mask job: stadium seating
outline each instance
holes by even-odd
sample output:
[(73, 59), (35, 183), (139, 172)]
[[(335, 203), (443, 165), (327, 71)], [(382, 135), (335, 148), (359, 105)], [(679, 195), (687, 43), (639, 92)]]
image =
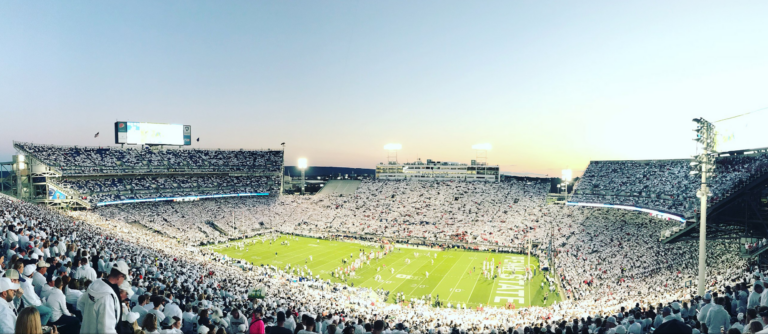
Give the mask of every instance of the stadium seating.
[[(571, 201), (575, 202), (619, 204), (636, 206), (689, 216), (693, 214), (698, 207), (698, 200), (695, 196), (697, 190), (700, 186), (700, 177), (690, 174), (690, 160), (650, 160), (648, 161), (592, 161), (577, 185)], [(716, 167), (710, 181), (711, 195), (709, 199), (710, 203), (721, 201), (740, 186), (752, 179), (768, 172), (768, 154), (751, 154), (749, 155), (727, 156), (716, 159)]]
[(36, 158), (67, 176), (106, 174), (181, 172), (242, 172), (258, 170), (265, 172), (279, 172), (283, 162), (283, 150), (216, 150), (194, 149), (168, 149), (155, 150), (148, 148), (87, 147), (44, 145), (30, 143), (14, 142), (14, 147), (18, 150)]
[(215, 175), (205, 176), (189, 176), (171, 175), (147, 177), (118, 177), (98, 179), (61, 179), (49, 178), (49, 182), (60, 188), (74, 190), (81, 196), (86, 197), (91, 204), (138, 199), (165, 197), (176, 197), (246, 193), (274, 193), (279, 191), (279, 180), (274, 177), (260, 176), (241, 176)]
[[(276, 311), (287, 312), (293, 323), (300, 323), (304, 314), (323, 321), (323, 313), (341, 326), (354, 326), (358, 318), (365, 324), (384, 319), (393, 334), (398, 323), (411, 333), (464, 331), (468, 333), (523, 333), (526, 327), (538, 327), (536, 332), (576, 326), (576, 332), (595, 332), (603, 326), (631, 328), (633, 320), (641, 325), (643, 334), (663, 320), (657, 302), (679, 309), (674, 301), (688, 302), (679, 317), (688, 321), (692, 327), (702, 329), (695, 316), (702, 305), (690, 296), (690, 289), (683, 284), (695, 269), (696, 243), (662, 245), (651, 239), (667, 222), (636, 213), (612, 210), (536, 205), (527, 208), (538, 223), (554, 227), (557, 247), (556, 261), (566, 299), (553, 308), (525, 307), (515, 309), (463, 307), (435, 309), (420, 303), (403, 305), (381, 304), (371, 301), (373, 290), (358, 287), (354, 288), (306, 277), (300, 277), (271, 266), (255, 266), (225, 258), (204, 249), (190, 249), (172, 238), (88, 211), (63, 213), (39, 206), (0, 198), (0, 216), (3, 222), (4, 245), (29, 236), (30, 253), (43, 254), (43, 259), (56, 257), (70, 262), (84, 251), (95, 269), (99, 259), (111, 266), (116, 260), (125, 260), (132, 270), (130, 279), (136, 302), (139, 295), (156, 293), (174, 297), (166, 302), (166, 309), (173, 310), (172, 303), (190, 310), (182, 314), (185, 333), (194, 333), (202, 309), (210, 310), (211, 327), (227, 329), (234, 320), (226, 314), (237, 308), (248, 318), (257, 308), (266, 314), (265, 323), (273, 324)], [(519, 193), (509, 185), (500, 185), (495, 195), (473, 193), (475, 184), (371, 184), (363, 186), (368, 189), (412, 189), (430, 188), (420, 197), (432, 204), (447, 202), (478, 203), (462, 212), (483, 208), (482, 201), (490, 201), (489, 197), (516, 194), (525, 195), (517, 201), (540, 200), (536, 191)], [(739, 301), (743, 282), (753, 277), (750, 267), (734, 256), (728, 245), (715, 242), (712, 247), (708, 288)], [(259, 204), (266, 208), (288, 204), (272, 198), (268, 201), (249, 199), (252, 203), (231, 199), (226, 204), (207, 201), (184, 203), (153, 203), (153, 211), (163, 211), (158, 206), (215, 204), (201, 207), (198, 213), (216, 206), (240, 205), (245, 211)], [(386, 219), (402, 219), (402, 206), (384, 211)], [(265, 296), (254, 303), (246, 298), (254, 288), (261, 291)], [(532, 234), (546, 237), (550, 230), (538, 228)], [(77, 271), (67, 266), (55, 270), (57, 274)], [(737, 304), (728, 313), (747, 312)], [(466, 194), (464, 200), (450, 197), (460, 193)], [(403, 203), (414, 205), (419, 201), (403, 199)], [(487, 221), (479, 220), (471, 224), (486, 225)], [(383, 192), (382, 197), (402, 194)], [(294, 208), (285, 208), (277, 214), (284, 214)], [(514, 186), (526, 190), (527, 184)], [(726, 285), (740, 288), (725, 290)], [(444, 192), (449, 189), (455, 190), (449, 195)], [(467, 221), (476, 216), (463, 216)], [(104, 209), (117, 210), (121, 206)]]

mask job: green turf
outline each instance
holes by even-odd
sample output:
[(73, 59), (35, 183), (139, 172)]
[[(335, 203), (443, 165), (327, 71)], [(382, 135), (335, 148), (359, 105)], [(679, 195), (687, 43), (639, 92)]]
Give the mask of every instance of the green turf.
[[(549, 305), (560, 299), (557, 293), (550, 293), (545, 304), (544, 297), (549, 287), (540, 269), (531, 281), (523, 283), (524, 288), (520, 289), (520, 279), (508, 276), (504, 278), (487, 279), (481, 275), (483, 263), (486, 258), (507, 264), (508, 270), (502, 272), (503, 275), (524, 274), (523, 269), (514, 265), (527, 266), (529, 257), (521, 255), (486, 252), (462, 251), (456, 250), (440, 251), (406, 248), (400, 248), (379, 260), (371, 260), (370, 265), (365, 265), (356, 271), (356, 277), (346, 279), (347, 283), (376, 289), (380, 288), (391, 292), (389, 302), (393, 300), (394, 293), (404, 292), (406, 299), (419, 298), (428, 294), (439, 295), (444, 304), (466, 303), (468, 307), (476, 307), (478, 304), (504, 306), (508, 300), (502, 297), (524, 298), (523, 304), (518, 300), (512, 300), (517, 307), (530, 304), (536, 306)], [(342, 258), (349, 258), (352, 253), (356, 259), (361, 249), (369, 251), (375, 247), (367, 247), (357, 243), (334, 241), (288, 236), (281, 236), (276, 242), (251, 245), (242, 251), (236, 248), (219, 245), (211, 247), (221, 254), (259, 264), (270, 264), (284, 269), (289, 262), (293, 268), (306, 266), (323, 279), (330, 279), (335, 282), (341, 282), (340, 278), (331, 278), (331, 271), (342, 266)], [(530, 257), (531, 268), (538, 268), (538, 259)], [(380, 282), (373, 279), (377, 274), (383, 278)], [(290, 245), (279, 245), (284, 240), (289, 240)], [(406, 258), (411, 260), (410, 265), (405, 262)], [(376, 268), (384, 266), (382, 270), (377, 272)], [(420, 257), (415, 257), (415, 253), (419, 253)], [(544, 290), (540, 287), (544, 281)], [(429, 278), (425, 277), (428, 270)], [(392, 274), (390, 268), (396, 271)], [(314, 259), (309, 260), (310, 254)], [(477, 270), (470, 274), (473, 269)]]

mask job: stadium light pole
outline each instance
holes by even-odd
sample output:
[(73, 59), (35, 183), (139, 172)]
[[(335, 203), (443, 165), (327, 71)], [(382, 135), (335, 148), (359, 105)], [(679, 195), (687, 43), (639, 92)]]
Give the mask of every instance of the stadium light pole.
[(391, 164), (398, 165), (397, 152), (398, 151), (402, 149), (402, 145), (397, 143), (389, 143), (384, 146), (384, 149), (388, 151), (388, 164), (393, 165)]
[(572, 170), (570, 169), (563, 169), (562, 172), (562, 177), (564, 185), (565, 196), (565, 200), (567, 203), (568, 199), (567, 187), (568, 183), (572, 180)]
[(299, 158), (298, 161), (298, 167), (301, 171), (301, 194), (304, 195), (305, 191), (305, 171), (307, 167), (307, 159), (305, 158)]
[(694, 131), (698, 134), (694, 140), (703, 146), (703, 152), (695, 157), (695, 161), (690, 163), (693, 169), (689, 174), (693, 175), (701, 173), (701, 187), (697, 192), (697, 196), (700, 200), (700, 217), (699, 221), (700, 227), (699, 261), (698, 266), (699, 273), (698, 282), (698, 295), (702, 296), (705, 294), (706, 274), (706, 226), (708, 197), (710, 196), (710, 192), (707, 182), (707, 177), (714, 169), (716, 148), (715, 137), (715, 128), (713, 124), (702, 118), (696, 118), (692, 120), (698, 125)]

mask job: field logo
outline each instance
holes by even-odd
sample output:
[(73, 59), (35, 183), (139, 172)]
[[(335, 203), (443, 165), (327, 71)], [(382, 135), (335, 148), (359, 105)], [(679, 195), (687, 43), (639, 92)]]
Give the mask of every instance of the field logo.
[(495, 292), (494, 301), (496, 303), (505, 302), (512, 302), (520, 305), (524, 305), (525, 287), (524, 275), (519, 275), (515, 272), (525, 270), (524, 263), (524, 258), (519, 257), (517, 258), (505, 258), (499, 274), (500, 279), (498, 282), (499, 285)]

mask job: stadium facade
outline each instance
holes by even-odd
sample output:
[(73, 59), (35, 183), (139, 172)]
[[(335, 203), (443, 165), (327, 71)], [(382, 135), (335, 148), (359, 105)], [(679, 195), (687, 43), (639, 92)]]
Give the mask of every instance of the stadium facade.
[(376, 179), (383, 180), (412, 180), (435, 181), (449, 181), (453, 180), (470, 181), (483, 181), (498, 182), (500, 179), (499, 166), (489, 165), (485, 163), (473, 161), (469, 164), (463, 164), (455, 162), (447, 162), (433, 161), (428, 158), (426, 162), (418, 161), (411, 163), (404, 163), (390, 162), (386, 164), (381, 163), (376, 166)]

